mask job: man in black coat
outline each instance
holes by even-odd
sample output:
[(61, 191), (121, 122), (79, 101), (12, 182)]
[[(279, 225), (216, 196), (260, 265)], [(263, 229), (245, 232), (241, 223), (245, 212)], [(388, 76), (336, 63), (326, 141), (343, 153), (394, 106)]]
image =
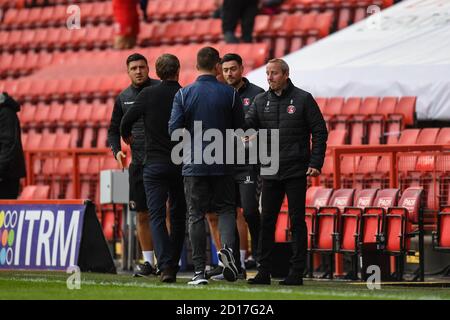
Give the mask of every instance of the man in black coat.
[[(180, 165), (173, 164), (171, 160), (171, 152), (175, 143), (171, 141), (168, 131), (168, 124), (172, 109), (173, 101), (175, 95), (181, 87), (178, 82), (180, 67), (179, 58), (170, 54), (164, 54), (156, 60), (156, 73), (163, 80), (160, 84), (143, 89), (136, 99), (134, 104), (123, 117), (121, 124), (121, 135), (125, 141), (131, 142), (133, 124), (143, 117), (145, 133), (144, 183), (148, 207), (150, 212), (150, 219), (156, 254), (158, 261), (158, 266), (162, 272), (161, 277), (161, 282), (175, 282), (178, 265), (182, 250), (185, 236), (186, 212), (186, 204)], [(170, 204), (170, 237), (166, 225), (166, 203), (168, 199)]]
[[(277, 172), (268, 172), (262, 163), (261, 177), (263, 178), (261, 227), (258, 251), (258, 274), (253, 278), (248, 280), (249, 284), (270, 284), (270, 278), (272, 265), (271, 256), (274, 244), (274, 236), (277, 219), (285, 194), (287, 194), (289, 215), (290, 219), (293, 254), (290, 261), (291, 265), (288, 276), (279, 283), (283, 285), (303, 285), (302, 275), (306, 265), (307, 243), (307, 229), (305, 219), (305, 208), (307, 176), (315, 177), (319, 175), (324, 161), (328, 133), (325, 122), (318, 106), (311, 94), (294, 86), (289, 78), (289, 67), (285, 61), (280, 59), (273, 59), (267, 64), (266, 73), (270, 88), (267, 92), (258, 95), (246, 115), (246, 127), (258, 129), (279, 130), (279, 166)], [(312, 135), (312, 146), (309, 145)]]
[[(149, 217), (143, 181), (143, 163), (145, 155), (145, 143), (143, 119), (142, 118), (133, 125), (132, 131), (134, 140), (131, 144), (132, 161), (129, 167), (129, 203), (130, 209), (137, 211), (137, 233), (144, 260), (144, 264), (138, 266), (138, 270), (134, 276), (148, 276), (156, 273), (153, 254), (153, 244), (152, 237), (149, 225)], [(120, 125), (123, 117), (134, 103), (137, 96), (145, 87), (156, 85), (161, 81), (153, 79), (148, 77), (149, 71), (148, 62), (144, 56), (138, 53), (134, 53), (129, 56), (126, 62), (128, 75), (132, 83), (118, 95), (115, 101), (110, 126), (108, 130), (108, 142), (120, 169), (124, 168), (123, 161), (125, 154), (121, 151), (120, 134)]]
[(26, 173), (24, 155), (21, 140), (21, 129), (19, 120), (17, 114), (20, 110), (20, 105), (5, 92), (0, 94), (0, 137), (0, 199), (16, 199), (19, 193), (20, 182), (20, 178), (25, 177)]

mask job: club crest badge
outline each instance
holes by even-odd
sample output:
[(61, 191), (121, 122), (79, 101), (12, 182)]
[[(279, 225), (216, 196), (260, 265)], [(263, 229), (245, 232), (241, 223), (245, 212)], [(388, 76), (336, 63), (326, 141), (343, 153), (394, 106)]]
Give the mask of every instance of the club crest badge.
[(294, 114), (296, 111), (296, 109), (294, 105), (289, 105), (287, 108), (287, 113), (290, 114)]
[(250, 99), (248, 98), (244, 98), (243, 101), (243, 105), (245, 106), (249, 106), (250, 104)]

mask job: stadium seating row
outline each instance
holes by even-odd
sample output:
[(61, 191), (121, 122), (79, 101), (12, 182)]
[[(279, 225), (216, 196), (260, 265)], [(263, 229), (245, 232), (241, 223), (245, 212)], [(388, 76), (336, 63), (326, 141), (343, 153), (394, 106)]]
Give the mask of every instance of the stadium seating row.
[[(9, 52), (17, 50), (54, 50), (106, 48), (111, 46), (115, 27), (106, 25), (98, 26), (86, 26), (80, 29), (69, 29), (62, 27), (43, 28), (5, 31), (0, 31), (0, 48)], [(217, 42), (223, 39), (221, 19), (197, 19), (190, 21), (184, 21), (142, 24), (138, 42), (143, 46), (154, 45), (168, 45), (211, 42)], [(307, 42), (312, 42), (329, 34), (333, 16), (329, 13), (318, 14), (314, 13), (304, 15), (300, 14), (288, 15), (258, 16), (255, 25), (255, 36), (257, 40), (262, 39), (272, 40), (279, 32), (285, 38), (293, 38), (297, 39), (294, 45), (299, 48)]]
[(416, 102), (416, 97), (367, 97), (363, 98), (359, 97), (351, 97), (346, 100), (342, 97), (323, 98), (319, 97), (316, 100), (327, 122), (329, 129), (346, 130), (348, 134), (345, 140), (352, 145), (394, 143), (398, 140), (399, 134), (405, 126), (414, 126), (416, 122), (416, 114), (415, 110)]
[[(52, 52), (42, 51), (37, 53), (32, 51), (26, 53), (18, 52), (11, 53), (3, 52), (0, 56), (0, 78), (12, 77), (26, 75), (43, 68), (53, 65), (49, 71), (45, 71), (40, 74), (49, 74), (53, 71), (56, 75), (61, 74), (60, 69), (60, 65), (64, 64), (64, 68), (73, 68), (70, 72), (71, 75), (84, 75), (88, 74), (97, 75), (103, 73), (115, 73), (124, 71), (124, 62), (127, 56), (137, 50), (125, 50), (121, 51), (109, 50), (91, 50), (89, 51), (83, 50), (75, 52), (71, 51), (63, 52)], [(264, 64), (268, 57), (269, 51), (267, 45), (262, 43), (255, 43), (253, 44), (216, 44), (215, 47), (223, 54), (230, 52), (235, 52), (240, 54), (243, 58), (246, 70), (250, 70)], [(190, 69), (195, 69), (195, 53), (204, 45), (177, 45), (175, 46), (163, 46), (139, 49), (139, 52), (146, 56), (152, 66), (157, 57), (164, 53), (172, 53), (178, 55), (183, 70)], [(86, 64), (86, 68), (80, 69), (80, 64)], [(155, 68), (150, 68), (153, 73)]]
[[(47, 27), (64, 26), (70, 14), (68, 12), (68, 5), (59, 5), (57, 6), (49, 6), (32, 8), (16, 9), (10, 9), (6, 11), (2, 23), (2, 28), (6, 30), (42, 27)], [(108, 22), (112, 23), (113, 19), (112, 5), (110, 1), (106, 2), (78, 3), (80, 10), (80, 16), (82, 25), (89, 23), (104, 23)]]
[[(397, 160), (398, 164), (399, 180), (402, 190), (412, 186), (422, 186), (424, 190), (427, 208), (436, 210), (447, 201), (446, 192), (450, 181), (448, 175), (450, 171), (450, 155), (444, 154), (439, 155), (422, 153), (418, 154), (410, 153), (406, 155), (399, 155)], [(390, 165), (390, 157), (378, 155), (346, 155), (341, 158), (341, 182), (345, 187), (360, 188), (382, 188), (387, 187), (389, 181)], [(401, 145), (431, 145), (435, 144), (444, 145), (450, 144), (450, 128), (425, 128), (423, 129), (407, 129), (402, 131), (400, 138), (396, 144)], [(321, 184), (330, 188), (333, 184), (334, 167), (332, 154), (328, 153), (325, 158), (324, 165), (322, 169)], [(343, 144), (345, 134), (339, 130), (332, 130), (329, 135), (329, 147)]]
[[(39, 7), (24, 9), (10, 9), (6, 11), (3, 21), (3, 29), (17, 29), (41, 27), (52, 27), (65, 25), (68, 15), (67, 10), (68, 4), (53, 6)], [(148, 15), (151, 21), (177, 20), (180, 19), (194, 19), (207, 18), (211, 17), (215, 7), (214, 0), (191, 1), (169, 0), (159, 0), (155, 1), (149, 1), (148, 10)], [(93, 2), (78, 3), (80, 10), (80, 16), (82, 25), (103, 23), (113, 23), (113, 11), (111, 1), (97, 1)]]
[(314, 10), (337, 9), (342, 7), (351, 8), (355, 8), (359, 7), (366, 8), (371, 5), (378, 5), (381, 9), (392, 5), (394, 1), (392, 0), (285, 0), (282, 5), (280, 9), (288, 11), (295, 10)]
[[(308, 248), (311, 258), (313, 252), (330, 253), (330, 276), (332, 276), (334, 253), (349, 254), (353, 256), (354, 264), (353, 276), (357, 275), (357, 256), (361, 254), (362, 247), (366, 245), (375, 245), (378, 251), (402, 258), (397, 260), (397, 273), (400, 280), (403, 272), (404, 257), (411, 249), (411, 238), (416, 235), (423, 238), (424, 232), (421, 222), (423, 188), (409, 188), (404, 191), (399, 199), (400, 189), (366, 189), (362, 190), (348, 189), (340, 189), (336, 190), (319, 187), (308, 188), (307, 197), (308, 205), (306, 211), (306, 220), (308, 232)], [(287, 241), (285, 232), (289, 225), (287, 211), (277, 222), (276, 240), (280, 242)], [(284, 210), (289, 209), (289, 205), (285, 199)], [(310, 266), (310, 275), (313, 270)]]
[[(339, 18), (339, 30), (347, 26), (353, 22), (358, 22), (366, 16), (366, 9), (371, 5), (377, 5), (384, 8), (392, 4), (393, 0), (333, 0), (329, 1), (317, 0), (287, 0), (280, 7), (281, 11), (291, 13), (300, 12), (305, 13), (310, 12), (327, 11), (338, 13)], [(148, 16), (151, 21), (159, 21), (204, 18), (211, 17), (216, 7), (215, 6), (214, 0), (208, 0), (204, 1), (198, 0), (193, 1), (181, 0), (155, 0), (149, 2), (147, 10)], [(3, 28), (13, 29), (32, 27), (53, 26), (60, 26), (64, 25), (68, 15), (66, 11), (69, 4), (67, 1), (63, 4), (55, 6), (49, 6), (26, 9), (11, 9), (6, 12), (3, 22)], [(96, 23), (113, 22), (112, 6), (110, 1), (87, 1), (78, 4), (80, 8), (82, 24), (89, 23)]]
[[(73, 4), (73, 0), (11, 0), (0, 0), (1, 1), (7, 1), (19, 8), (28, 7), (41, 7), (45, 6), (64, 5), (69, 5)], [(109, 0), (77, 0), (77, 3), (82, 3), (98, 1), (111, 1)]]

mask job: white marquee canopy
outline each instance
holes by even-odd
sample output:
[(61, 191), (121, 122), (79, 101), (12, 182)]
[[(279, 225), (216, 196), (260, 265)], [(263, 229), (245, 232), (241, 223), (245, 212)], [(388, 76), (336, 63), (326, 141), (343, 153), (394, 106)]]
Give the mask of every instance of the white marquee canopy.
[[(316, 97), (349, 96), (417, 96), (417, 115), (419, 120), (450, 120), (450, 0), (405, 0), (394, 6), (373, 15), (366, 19), (284, 58), (290, 66), (290, 76), (294, 84), (310, 92)], [(267, 89), (265, 66), (247, 74), (249, 80)]]

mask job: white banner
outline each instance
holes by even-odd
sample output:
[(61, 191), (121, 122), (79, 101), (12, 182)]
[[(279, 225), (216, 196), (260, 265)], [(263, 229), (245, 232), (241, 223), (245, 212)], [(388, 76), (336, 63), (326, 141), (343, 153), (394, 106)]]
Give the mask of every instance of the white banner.
[[(299, 51), (285, 57), (291, 69), (290, 75), (294, 84), (312, 93), (316, 97), (349, 96), (417, 96), (417, 115), (419, 120), (450, 120), (450, 0), (406, 0), (379, 13), (372, 14), (369, 18), (351, 26)], [(268, 87), (265, 76), (265, 66), (248, 74), (249, 80), (267, 89)], [(377, 7), (368, 7), (368, 13), (377, 12)]]

